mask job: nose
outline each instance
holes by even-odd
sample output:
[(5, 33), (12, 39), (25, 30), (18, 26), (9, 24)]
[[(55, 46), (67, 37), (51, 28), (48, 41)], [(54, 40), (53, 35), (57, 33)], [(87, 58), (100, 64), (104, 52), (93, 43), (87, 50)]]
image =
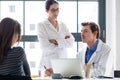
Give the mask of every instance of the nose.
[(84, 35), (83, 31), (81, 31), (81, 35)]
[(81, 37), (85, 36), (84, 35), (84, 30), (81, 30)]

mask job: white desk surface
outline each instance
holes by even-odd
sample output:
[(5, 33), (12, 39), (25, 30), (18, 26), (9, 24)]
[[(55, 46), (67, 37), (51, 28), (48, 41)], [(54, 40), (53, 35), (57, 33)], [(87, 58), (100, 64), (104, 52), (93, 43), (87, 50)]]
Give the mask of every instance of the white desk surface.
[[(48, 78), (42, 79), (38, 78), (35, 78), (31, 80), (82, 80), (80, 79), (54, 79)], [(120, 80), (120, 78), (108, 79), (96, 79), (90, 78), (92, 79), (88, 78), (90, 79), (81, 79), (84, 80)]]

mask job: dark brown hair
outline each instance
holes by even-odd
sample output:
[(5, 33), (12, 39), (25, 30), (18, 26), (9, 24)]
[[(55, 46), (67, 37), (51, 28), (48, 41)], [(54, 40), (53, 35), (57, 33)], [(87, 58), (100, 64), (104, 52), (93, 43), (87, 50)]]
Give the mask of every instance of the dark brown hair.
[(55, 3), (58, 4), (58, 2), (54, 0), (47, 0), (45, 4), (46, 11), (47, 10), (49, 10), (51, 5)]
[(18, 34), (18, 43), (20, 41), (21, 29), (21, 25), (19, 24), (20, 23), (15, 20), (11, 18), (7, 18), (9, 17), (2, 19), (2, 21), (0, 23), (0, 64), (3, 60), (5, 55), (6, 57), (7, 53), (10, 49), (12, 45), (12, 41), (13, 37), (14, 34)]
[(92, 32), (93, 34), (96, 30), (97, 31), (97, 35), (96, 38), (98, 39), (100, 36), (100, 27), (94, 22), (85, 22), (81, 23), (82, 26), (86, 26), (89, 25)]

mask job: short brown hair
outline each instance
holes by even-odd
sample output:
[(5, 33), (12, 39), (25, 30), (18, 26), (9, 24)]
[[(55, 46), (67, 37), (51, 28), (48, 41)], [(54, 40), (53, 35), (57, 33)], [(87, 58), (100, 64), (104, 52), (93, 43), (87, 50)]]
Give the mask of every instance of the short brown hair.
[(81, 24), (82, 26), (86, 26), (89, 25), (92, 32), (92, 33), (96, 31), (98, 32), (96, 38), (98, 39), (100, 36), (100, 27), (94, 22), (82, 22)]

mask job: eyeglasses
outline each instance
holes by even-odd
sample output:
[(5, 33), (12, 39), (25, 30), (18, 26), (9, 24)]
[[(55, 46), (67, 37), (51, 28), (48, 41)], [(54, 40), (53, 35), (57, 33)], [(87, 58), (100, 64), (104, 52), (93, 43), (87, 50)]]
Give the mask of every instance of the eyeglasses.
[(59, 8), (55, 9), (53, 8), (49, 10), (52, 12), (60, 11), (59, 10)]

